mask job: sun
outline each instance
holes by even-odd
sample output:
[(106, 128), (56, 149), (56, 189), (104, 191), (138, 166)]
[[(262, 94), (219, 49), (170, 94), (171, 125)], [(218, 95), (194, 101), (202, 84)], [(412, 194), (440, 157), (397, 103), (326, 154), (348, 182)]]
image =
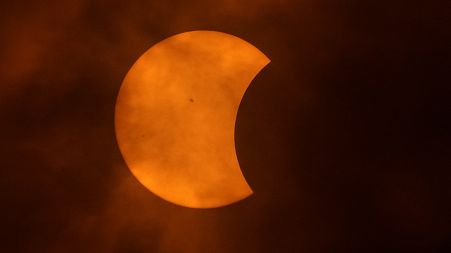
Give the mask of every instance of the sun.
[(209, 31), (194, 31), (175, 35), (155, 45), (142, 55), (132, 67), (124, 79), (117, 100), (115, 118), (116, 133), (119, 147), (129, 168), (139, 181), (153, 193), (170, 202), (187, 207), (200, 208), (209, 208), (227, 205), (248, 197), (252, 192), (241, 171), (235, 151), (234, 132), (236, 117), (240, 102), (247, 88), (258, 73), (269, 63), (269, 59), (259, 50), (242, 39), (225, 33)]

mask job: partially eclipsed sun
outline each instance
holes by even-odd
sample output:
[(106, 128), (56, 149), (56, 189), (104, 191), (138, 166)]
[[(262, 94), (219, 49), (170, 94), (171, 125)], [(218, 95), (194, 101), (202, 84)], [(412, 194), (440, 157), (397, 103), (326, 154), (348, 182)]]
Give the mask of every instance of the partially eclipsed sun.
[(239, 38), (225, 33), (209, 31), (194, 31), (179, 34), (159, 42), (142, 55), (130, 69), (123, 82), (117, 99), (115, 115), (115, 125), (118, 144), (129, 169), (146, 188), (167, 201), (186, 207), (199, 208), (210, 208), (228, 205), (248, 197), (252, 192), (241, 171), (235, 151), (234, 134), (236, 116), (240, 102), (247, 88), (255, 77), (270, 61), (263, 53), (250, 44)]

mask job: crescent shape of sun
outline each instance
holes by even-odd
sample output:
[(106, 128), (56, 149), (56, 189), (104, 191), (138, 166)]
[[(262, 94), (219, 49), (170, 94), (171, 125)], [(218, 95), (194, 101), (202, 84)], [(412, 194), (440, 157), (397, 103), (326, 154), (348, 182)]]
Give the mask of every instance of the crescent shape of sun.
[(222, 32), (206, 31), (193, 31), (175, 35), (156, 44), (143, 54), (130, 69), (123, 82), (118, 95), (115, 110), (115, 128), (118, 145), (128, 167), (136, 178), (149, 190), (161, 198), (178, 205), (194, 208), (213, 208), (231, 204), (250, 196), (253, 192), (242, 174), (235, 150), (234, 131), (237, 112), (244, 93), (254, 78), (270, 61), (261, 51), (242, 39)]

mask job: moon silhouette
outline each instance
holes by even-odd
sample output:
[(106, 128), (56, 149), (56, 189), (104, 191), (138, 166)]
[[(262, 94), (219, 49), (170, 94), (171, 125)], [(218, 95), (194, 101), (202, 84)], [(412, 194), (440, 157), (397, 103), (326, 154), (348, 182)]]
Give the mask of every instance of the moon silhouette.
[(156, 44), (141, 56), (131, 68), (124, 79), (118, 95), (115, 111), (115, 126), (118, 145), (128, 167), (137, 179), (149, 190), (161, 198), (178, 205), (194, 208), (212, 208), (228, 205), (250, 196), (253, 192), (243, 176), (236, 156), (234, 134), (236, 117), (240, 102), (247, 88), (255, 77), (270, 61), (261, 51), (242, 39), (225, 33), (210, 31), (193, 31), (175, 35)]

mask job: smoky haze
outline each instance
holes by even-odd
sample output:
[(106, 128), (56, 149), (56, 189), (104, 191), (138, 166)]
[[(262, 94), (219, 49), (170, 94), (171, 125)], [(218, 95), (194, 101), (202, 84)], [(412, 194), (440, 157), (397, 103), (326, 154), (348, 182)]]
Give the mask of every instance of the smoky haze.
[[(366, 1), (284, 0), (243, 1), (233, 0), (206, 1), (35, 1), (5, 2), (0, 4), (0, 110), (1, 164), (0, 186), (2, 225), (0, 252), (182, 252), (186, 253), (211, 252), (449, 252), (451, 240), (451, 188), (451, 138), (450, 39), (450, 4), (443, 2)], [(216, 30), (237, 36), (249, 42), (266, 54), (272, 61), (253, 81), (240, 104), (235, 131), (237, 156), (246, 179), (254, 192), (251, 197), (231, 206), (208, 210), (182, 208), (164, 201), (152, 194), (131, 175), (117, 147), (114, 130), (114, 108), (120, 85), (127, 72), (138, 57), (154, 44), (172, 35), (193, 30)]]

